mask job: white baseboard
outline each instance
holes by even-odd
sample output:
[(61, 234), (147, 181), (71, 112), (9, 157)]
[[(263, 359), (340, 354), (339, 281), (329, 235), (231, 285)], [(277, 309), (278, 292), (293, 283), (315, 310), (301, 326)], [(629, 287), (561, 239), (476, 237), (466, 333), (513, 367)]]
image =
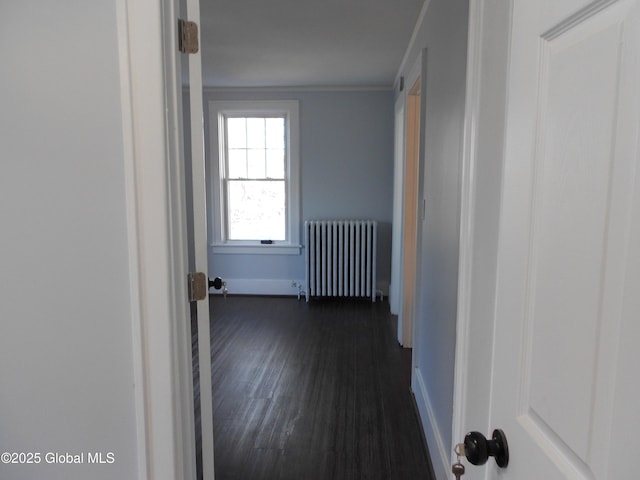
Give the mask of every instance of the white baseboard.
[(388, 298), (389, 294), (390, 286), (389, 281), (382, 280), (378, 280), (376, 286), (377, 291), (381, 291), (382, 292), (384, 296)]
[[(298, 285), (302, 285), (304, 291), (304, 286), (303, 281), (298, 279), (294, 280), (266, 279), (235, 279), (225, 278), (226, 286), (228, 294), (246, 295), (274, 295), (297, 296), (299, 291)], [(222, 290), (218, 290), (210, 289), (210, 293), (215, 294), (223, 294)]]
[[(228, 294), (245, 295), (274, 295), (297, 296), (299, 291), (298, 285), (302, 285), (303, 295), (306, 287), (303, 280), (297, 279), (284, 280), (280, 279), (241, 279), (225, 278), (226, 286)], [(378, 282), (377, 289), (387, 296), (388, 292), (388, 282)], [(218, 295), (222, 295), (222, 290), (215, 290), (211, 288), (209, 293)]]
[(449, 457), (449, 448), (445, 446), (439, 429), (437, 424), (426, 386), (419, 368), (414, 368), (412, 375), (412, 387), (419, 413), (422, 423), (435, 475), (437, 480), (448, 480), (451, 476), (450, 472)]

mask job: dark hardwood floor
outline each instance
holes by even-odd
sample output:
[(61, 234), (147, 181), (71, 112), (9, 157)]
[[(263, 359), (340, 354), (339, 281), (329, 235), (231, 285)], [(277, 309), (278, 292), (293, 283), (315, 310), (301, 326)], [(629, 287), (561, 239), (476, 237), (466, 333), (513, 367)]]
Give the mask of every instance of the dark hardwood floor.
[(387, 303), (362, 300), (318, 300), (308, 303), (291, 298), (255, 297), (215, 297), (212, 301), (212, 359), (215, 461), (216, 480), (413, 479), (431, 479), (430, 467), (410, 392), (410, 351), (399, 347), (395, 338), (395, 325), (390, 316)]

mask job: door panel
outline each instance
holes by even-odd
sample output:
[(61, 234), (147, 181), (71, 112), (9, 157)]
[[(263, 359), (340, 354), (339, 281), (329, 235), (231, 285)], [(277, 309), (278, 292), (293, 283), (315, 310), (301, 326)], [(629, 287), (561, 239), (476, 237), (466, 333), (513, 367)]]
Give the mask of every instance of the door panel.
[[(604, 264), (616, 261), (605, 250), (611, 212), (609, 206), (615, 161), (609, 154), (614, 144), (613, 133), (618, 76), (620, 25), (606, 25), (600, 30), (584, 24), (543, 43), (541, 99), (542, 110), (538, 124), (545, 127), (539, 136), (534, 160), (533, 231), (527, 295), (530, 307), (525, 317), (527, 336), (524, 341), (532, 346), (527, 359), (530, 371), (526, 409), (538, 423), (543, 422), (584, 462), (588, 461), (595, 412), (590, 399), (599, 386), (596, 367), (616, 352), (600, 351), (599, 338), (603, 316), (611, 323), (620, 319), (603, 310), (602, 302), (613, 279), (605, 278)], [(549, 392), (567, 391), (562, 395), (550, 396)]]
[[(625, 352), (621, 347), (625, 315), (638, 315), (628, 291), (640, 291), (637, 277), (630, 269), (640, 249), (629, 241), (632, 229), (638, 227), (638, 127), (640, 118), (638, 56), (638, 1), (578, 2), (572, 0), (531, 2), (522, 0), (514, 2), (501, 230), (499, 243), (494, 391), (491, 425), (506, 430), (513, 456), (504, 478), (609, 478), (618, 456), (612, 419), (624, 412), (639, 426), (635, 410), (620, 412), (625, 400), (616, 397)], [(636, 381), (635, 395), (640, 391)]]

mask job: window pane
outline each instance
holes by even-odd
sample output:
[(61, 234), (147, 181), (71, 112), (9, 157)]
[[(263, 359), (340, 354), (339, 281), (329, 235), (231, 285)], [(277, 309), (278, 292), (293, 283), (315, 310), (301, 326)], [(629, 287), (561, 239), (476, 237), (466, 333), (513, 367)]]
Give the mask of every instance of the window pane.
[(266, 178), (265, 165), (265, 150), (247, 150), (248, 158), (248, 178), (258, 179), (262, 179)]
[(284, 150), (267, 150), (266, 155), (267, 177), (270, 178), (285, 179), (284, 170)]
[(265, 148), (265, 118), (247, 118), (247, 144), (248, 148), (263, 149)]
[(228, 151), (228, 171), (227, 176), (230, 178), (247, 178), (247, 160), (246, 155), (247, 151), (243, 149), (232, 149)]
[(266, 118), (266, 148), (271, 149), (284, 149), (285, 143), (285, 129), (284, 131), (285, 119), (283, 118)]
[(228, 148), (232, 149), (239, 148), (246, 148), (246, 118), (239, 118), (227, 117), (227, 136)]
[(285, 204), (285, 181), (228, 181), (228, 240), (286, 240)]

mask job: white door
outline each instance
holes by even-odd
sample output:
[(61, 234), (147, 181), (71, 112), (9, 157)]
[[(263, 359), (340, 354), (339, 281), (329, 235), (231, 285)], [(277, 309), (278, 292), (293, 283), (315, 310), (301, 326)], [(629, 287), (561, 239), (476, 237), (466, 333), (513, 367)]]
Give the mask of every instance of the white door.
[[(497, 272), (494, 366), (490, 426), (505, 431), (510, 446), (510, 463), (499, 478), (524, 480), (640, 478), (637, 465), (637, 434), (640, 430), (640, 373), (640, 256), (640, 2), (636, 0), (603, 1), (569, 0), (514, 0), (513, 11), (506, 128), (506, 140)], [(489, 478), (497, 478), (495, 463), (489, 459)]]
[[(182, 107), (189, 110), (188, 138), (184, 138), (186, 163), (190, 167), (191, 175), (187, 182), (190, 186), (191, 198), (187, 198), (187, 208), (189, 212), (189, 261), (191, 270), (208, 274), (208, 252), (205, 175), (203, 97), (201, 63), (201, 53), (199, 49), (197, 53), (181, 54), (182, 68), (182, 81), (189, 86), (188, 105)], [(201, 452), (203, 480), (213, 480), (214, 474), (212, 394), (209, 298), (208, 297), (195, 303), (195, 312), (197, 316), (198, 350), (200, 409)], [(180, 0), (181, 18), (195, 23), (200, 26), (199, 0)]]

